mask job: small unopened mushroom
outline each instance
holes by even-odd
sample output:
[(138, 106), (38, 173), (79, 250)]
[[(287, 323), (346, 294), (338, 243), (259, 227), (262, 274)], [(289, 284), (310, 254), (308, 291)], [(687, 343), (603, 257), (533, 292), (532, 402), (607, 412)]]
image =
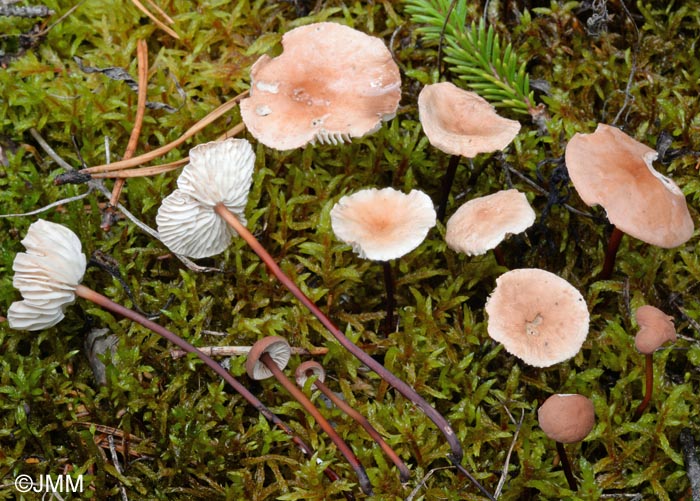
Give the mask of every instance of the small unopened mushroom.
[(448, 196), (461, 157), (473, 158), (482, 153), (488, 153), (504, 149), (514, 139), (521, 127), (519, 122), (501, 117), (489, 103), (476, 93), (461, 89), (448, 81), (424, 86), (418, 97), (419, 118), (424, 131), (432, 146), (452, 155), (443, 182), (443, 190), (441, 202), (438, 206), (438, 220), (444, 219)]
[(635, 338), (635, 345), (638, 351), (645, 355), (645, 394), (644, 398), (636, 410), (633, 419), (636, 420), (641, 416), (651, 400), (653, 391), (653, 353), (666, 342), (674, 342), (676, 339), (676, 331), (673, 322), (673, 317), (667, 315), (662, 311), (655, 307), (650, 305), (644, 305), (637, 309), (635, 313), (635, 318), (640, 329)]
[[(497, 192), (490, 195), (470, 200), (461, 206), (447, 221), (445, 239), (449, 247), (456, 251), (470, 255), (481, 255), (492, 249), (495, 251), (500, 242), (509, 235), (521, 233), (531, 226), (535, 220), (535, 213), (524, 194), (514, 189), (510, 189)], [(505, 266), (502, 254), (495, 252), (496, 258), (500, 265)]]
[(506, 350), (528, 364), (538, 367), (547, 367), (566, 360), (576, 355), (587, 337), (589, 325), (589, 314), (586, 303), (579, 291), (565, 280), (549, 272), (539, 269), (517, 269), (502, 274), (496, 281), (496, 287), (486, 302), (485, 309), (488, 315), (488, 333), (490, 337), (503, 344)]
[(394, 277), (390, 260), (399, 258), (416, 248), (426, 237), (429, 231), (437, 222), (432, 200), (421, 190), (412, 190), (408, 195), (392, 188), (377, 189), (370, 188), (342, 197), (333, 208), (330, 214), (333, 231), (339, 239), (351, 245), (353, 249), (360, 257), (383, 262), (385, 284), (387, 297), (385, 331), (390, 333), (394, 327), (393, 313), (395, 300), (394, 295)]
[(372, 495), (372, 488), (368, 477), (363, 467), (353, 452), (303, 392), (292, 383), (286, 376), (283, 371), (290, 359), (291, 349), (287, 341), (279, 336), (270, 336), (257, 341), (253, 346), (246, 360), (246, 371), (251, 379), (260, 380), (275, 377), (282, 385), (303, 407), (316, 421), (345, 457), (357, 474), (360, 486), (365, 494)]
[(410, 476), (410, 472), (403, 461), (399, 458), (395, 451), (386, 443), (379, 433), (363, 415), (354, 409), (344, 400), (338, 397), (325, 383), (325, 370), (318, 362), (312, 361), (306, 361), (299, 365), (295, 372), (295, 378), (298, 386), (303, 388), (309, 377), (315, 376), (316, 378), (312, 384), (316, 388), (333, 402), (338, 408), (349, 416), (362, 426), (381, 448), (397, 467), (400, 473), (400, 478), (402, 482), (407, 482)]
[(577, 491), (577, 483), (575, 478), (563, 444), (568, 444), (582, 441), (591, 431), (595, 424), (595, 410), (592, 401), (587, 397), (577, 394), (556, 394), (549, 397), (538, 410), (538, 421), (541, 428), (548, 437), (556, 442), (556, 446), (569, 485), (572, 491)]
[(611, 276), (617, 251), (623, 232), (650, 244), (665, 248), (677, 247), (689, 240), (694, 230), (694, 224), (688, 210), (684, 194), (674, 181), (654, 170), (652, 163), (657, 157), (656, 151), (637, 141), (615, 127), (600, 123), (593, 134), (575, 134), (566, 146), (565, 159), (569, 175), (581, 199), (589, 206), (600, 205), (605, 209), (608, 218), (614, 227), (607, 249), (601, 277), (606, 279)]
[[(193, 353), (244, 398), (267, 419), (290, 436), (295, 444), (310, 458), (315, 452), (288, 426), (217, 362), (174, 333), (138, 313), (115, 302), (80, 283), (84, 274), (86, 262), (78, 237), (69, 229), (61, 225), (42, 220), (38, 220), (30, 225), (26, 236), (22, 241), (28, 252), (17, 254), (13, 268), (15, 272), (13, 283), (25, 298), (11, 305), (8, 312), (8, 319), (11, 328), (25, 330), (41, 330), (57, 324), (63, 317), (63, 308), (74, 301), (76, 295), (116, 314), (142, 325), (188, 353)], [(324, 472), (330, 480), (338, 480), (338, 475), (328, 467)]]
[(336, 144), (377, 131), (383, 121), (394, 118), (401, 94), (400, 72), (389, 51), (382, 40), (338, 23), (322, 22), (295, 28), (282, 37), (283, 53), (274, 59), (264, 54), (252, 67), (250, 97), (240, 103), (242, 118), (251, 134), (266, 146), (280, 150), (294, 149), (316, 141)]

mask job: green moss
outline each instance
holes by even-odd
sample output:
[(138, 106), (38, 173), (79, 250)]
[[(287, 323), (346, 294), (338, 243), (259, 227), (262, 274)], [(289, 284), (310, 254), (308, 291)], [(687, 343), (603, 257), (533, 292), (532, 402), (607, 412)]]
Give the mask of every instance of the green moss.
[[(182, 39), (170, 38), (126, 0), (87, 1), (53, 26), (73, 3), (46, 1), (56, 13), (44, 38), (0, 70), (0, 144), (9, 162), (0, 168), (0, 205), (3, 214), (24, 213), (86, 191), (86, 186), (54, 186), (52, 180), (61, 170), (42, 150), (29, 132), (33, 127), (72, 166), (104, 164), (107, 136), (113, 161), (123, 154), (135, 118), (136, 94), (122, 82), (79, 70), (74, 55), (91, 67), (121, 67), (136, 75), (136, 40), (147, 39), (150, 60), (148, 99), (174, 107), (147, 111), (137, 153), (149, 151), (176, 138), (215, 107), (248, 88), (250, 65), (263, 53), (279, 53), (281, 33), (311, 21), (332, 20), (384, 38), (404, 72), (402, 105), (397, 116), (374, 135), (345, 144), (278, 153), (258, 145), (256, 171), (247, 213), (249, 225), (289, 275), (357, 342), (410, 384), (450, 420), (466, 451), (464, 465), (493, 493), (517, 431), (501, 499), (598, 499), (604, 494), (638, 494), (645, 499), (681, 499), (690, 489), (677, 436), (685, 426), (697, 432), (700, 414), (697, 342), (684, 339), (655, 356), (655, 393), (650, 408), (637, 423), (629, 421), (643, 393), (643, 359), (633, 347), (633, 309), (648, 302), (674, 316), (680, 334), (698, 339), (700, 265), (694, 251), (696, 237), (679, 249), (661, 250), (625, 237), (613, 280), (597, 281), (607, 234), (602, 210), (586, 208), (568, 184), (557, 177), (566, 142), (576, 131), (590, 132), (597, 122), (616, 122), (630, 134), (653, 147), (662, 133), (670, 134), (671, 145), (661, 167), (681, 186), (697, 221), (700, 191), (696, 168), (700, 139), (697, 44), (700, 37), (700, 2), (629, 2), (640, 38), (618, 2), (608, 2), (607, 30), (588, 35), (583, 2), (491, 2), (487, 18), (504, 46), (510, 42), (549, 115), (541, 129), (519, 114), (524, 129), (504, 155), (483, 156), (459, 168), (448, 213), (465, 200), (512, 185), (527, 193), (538, 214), (547, 213), (525, 237), (515, 237), (502, 246), (509, 264), (545, 268), (566, 278), (584, 293), (592, 313), (591, 332), (579, 356), (549, 369), (534, 369), (518, 362), (488, 337), (482, 305), (502, 270), (490, 255), (468, 258), (446, 249), (442, 224), (432, 231), (425, 243), (397, 263), (398, 331), (382, 337), (383, 288), (381, 266), (358, 258), (333, 236), (328, 213), (340, 196), (368, 186), (423, 189), (436, 200), (448, 158), (430, 146), (418, 123), (416, 99), (421, 86), (435, 80), (436, 45), (422, 38), (404, 3), (327, 1), (303, 18), (313, 2), (213, 1), (194, 3), (176, 0), (161, 3)], [(272, 381), (248, 381), (241, 358), (231, 359), (230, 370), (318, 452), (311, 460), (192, 357), (172, 359), (169, 346), (145, 329), (79, 300), (61, 324), (40, 334), (16, 332), (0, 326), (0, 499), (16, 499), (11, 482), (18, 474), (57, 474), (70, 467), (96, 489), (77, 498), (119, 499), (122, 485), (131, 499), (342, 499), (344, 490), (358, 493), (353, 472), (306, 414)], [(472, 485), (447, 465), (448, 445), (426, 417), (347, 354), (286, 290), (271, 278), (257, 256), (238, 239), (223, 254), (200, 262), (221, 271), (200, 273), (186, 269), (164, 247), (124, 219), (106, 233), (99, 229), (102, 195), (95, 194), (38, 215), (0, 219), (0, 314), (20, 296), (12, 287), (12, 262), (29, 224), (39, 216), (66, 225), (79, 235), (86, 253), (106, 253), (132, 291), (100, 269), (90, 268), (84, 283), (121, 303), (158, 313), (157, 321), (197, 345), (247, 345), (268, 334), (284, 335), (294, 346), (328, 346), (322, 361), (330, 373), (330, 386), (370, 419), (413, 470), (407, 487), (364, 432), (335, 410), (324, 410), (363, 462), (380, 499), (482, 499)], [(580, 392), (593, 398), (598, 423), (585, 443), (568, 447), (581, 485), (578, 493), (571, 492), (555, 459), (555, 448), (537, 426), (536, 408), (552, 392)], [(122, 203), (152, 227), (158, 205), (175, 185), (175, 173), (127, 181)], [(105, 355), (107, 386), (97, 387), (83, 349), (84, 332), (92, 326), (106, 327), (120, 338), (113, 356)], [(215, 138), (241, 120), (237, 109), (162, 159), (167, 162), (183, 157), (192, 145)], [(34, 21), (0, 19), (0, 50), (14, 52)], [(123, 434), (134, 436), (118, 473), (103, 439), (102, 425), (117, 430), (115, 442), (121, 452)], [(547, 200), (550, 190), (595, 218), (583, 217)], [(465, 8), (468, 24), (482, 16), (475, 3)], [(330, 465), (342, 479), (331, 484), (321, 472)], [(508, 165), (543, 188), (544, 194), (506, 169)]]

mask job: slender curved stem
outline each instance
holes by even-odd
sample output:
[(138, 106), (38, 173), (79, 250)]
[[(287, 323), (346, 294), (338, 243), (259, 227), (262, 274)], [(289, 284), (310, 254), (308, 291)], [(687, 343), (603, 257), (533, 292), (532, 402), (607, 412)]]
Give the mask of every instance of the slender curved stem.
[(624, 233), (615, 226), (609, 239), (606, 251), (603, 268), (600, 275), (600, 279), (607, 280), (611, 278), (615, 263), (616, 255)]
[(448, 166), (442, 179), (440, 195), (440, 200), (437, 211), (437, 219), (442, 222), (444, 222), (449, 197), (456, 174), (457, 169), (462, 157), (459, 155), (451, 155)]
[[(195, 347), (169, 330), (126, 307), (114, 302), (105, 296), (83, 285), (78, 285), (75, 291), (76, 295), (94, 303), (106, 309), (138, 323), (154, 332), (187, 352), (196, 354), (200, 359), (236, 391), (240, 394), (267, 419), (285, 432), (307, 457), (312, 457), (314, 453), (313, 449), (294, 433), (292, 429), (271, 411), (256, 397), (217, 362), (201, 352)], [(332, 481), (338, 480), (339, 476), (332, 469), (328, 468), (323, 473)]]
[[(402, 482), (407, 482), (410, 477), (410, 472), (404, 462), (400, 459), (395, 451), (387, 444), (379, 433), (363, 415), (353, 408), (345, 401), (340, 398), (327, 386), (319, 378), (312, 384), (327, 397), (342, 411), (361, 425), (374, 440), (397, 467), (400, 473), (400, 478)], [(314, 371), (308, 371), (308, 376), (312, 375)]]
[(636, 410), (633, 416), (633, 420), (638, 420), (641, 416), (651, 400), (653, 391), (653, 354), (645, 354), (645, 397)]
[(373, 495), (371, 484), (364, 468), (352, 450), (342, 438), (337, 433), (331, 425), (301, 390), (291, 381), (286, 376), (273, 360), (269, 354), (265, 352), (260, 357), (260, 361), (271, 371), (273, 375), (282, 385), (304, 408), (316, 421), (322, 429), (329, 437), (348, 461), (358, 476), (360, 486), (364, 493), (368, 495)]
[(574, 476), (572, 471), (571, 464), (566, 453), (565, 448), (563, 444), (559, 442), (555, 442), (558, 453), (562, 464), (562, 468), (564, 471), (569, 486), (572, 491), (577, 491), (578, 487), (577, 482)]
[(214, 209), (248, 244), (267, 266), (275, 276), (323, 325), (336, 339), (339, 343), (360, 361), (422, 410), (442, 432), (451, 447), (451, 457), (458, 465), (463, 457), (463, 449), (452, 428), (445, 418), (416, 392), (413, 388), (388, 370), (351, 341), (301, 290), (281, 269), (272, 257), (258, 241), (255, 237), (222, 203), (217, 203)]

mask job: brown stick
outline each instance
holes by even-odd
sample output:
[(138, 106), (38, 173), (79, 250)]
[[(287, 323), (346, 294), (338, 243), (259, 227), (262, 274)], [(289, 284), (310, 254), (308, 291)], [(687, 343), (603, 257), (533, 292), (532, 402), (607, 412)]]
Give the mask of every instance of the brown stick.
[[(209, 356), (247, 356), (251, 349), (251, 346), (211, 346), (209, 347), (197, 347), (201, 352)], [(291, 347), (292, 354), (299, 355), (321, 356), (328, 353), (328, 348), (314, 348), (308, 349), (297, 347)], [(171, 357), (175, 359), (185, 356), (187, 352), (183, 350), (171, 350)]]
[[(101, 172), (90, 175), (92, 179), (101, 178), (115, 178), (117, 179), (139, 177), (146, 177), (171, 171), (176, 169), (189, 162), (189, 156), (185, 158), (165, 164), (108, 172)], [(235, 136), (245, 128), (244, 124), (240, 123), (217, 138), (217, 140), (221, 140)]]
[(360, 486), (364, 493), (368, 495), (373, 495), (371, 484), (364, 468), (352, 450), (338, 434), (331, 425), (301, 390), (291, 381), (286, 376), (273, 360), (269, 354), (265, 352), (260, 357), (260, 361), (271, 371), (273, 375), (282, 385), (303, 407), (316, 421), (322, 429), (335, 444), (357, 474)]
[[(141, 39), (137, 41), (138, 85), (137, 110), (132, 131), (123, 158), (127, 159), (132, 157), (135, 153), (142, 128), (146, 107), (148, 80), (148, 55), (147, 44), (145, 40)], [(110, 208), (118, 205), (121, 192), (125, 183), (125, 179), (118, 179), (114, 184), (109, 203)], [(103, 230), (108, 231), (110, 226), (110, 218), (107, 218), (103, 226)]]
[(99, 172), (107, 172), (120, 170), (137, 166), (151, 161), (167, 153), (192, 137), (214, 121), (219, 118), (232, 109), (244, 98), (248, 95), (248, 91), (245, 91), (220, 106), (211, 112), (192, 126), (181, 136), (177, 139), (148, 153), (117, 162), (95, 166), (81, 170), (81, 173), (93, 174)]
[(356, 345), (321, 311), (281, 269), (272, 257), (258, 241), (255, 237), (222, 203), (217, 203), (214, 209), (248, 244), (267, 266), (274, 275), (324, 326), (336, 339), (340, 344), (360, 361), (399, 391), (402, 395), (420, 408), (438, 427), (450, 445), (452, 458), (456, 463), (460, 463), (463, 456), (463, 449), (452, 428), (445, 418), (416, 392), (412, 387), (397, 377)]
[[(178, 336), (160, 325), (125, 307), (115, 302), (93, 290), (83, 285), (78, 285), (75, 291), (76, 295), (94, 303), (107, 310), (129, 319), (149, 329), (189, 353), (193, 353), (242, 396), (267, 419), (285, 432), (307, 457), (312, 457), (314, 453), (313, 449), (294, 433), (292, 429), (271, 411), (265, 405), (218, 363)], [(339, 476), (328, 467), (324, 472), (331, 481), (339, 480)]]

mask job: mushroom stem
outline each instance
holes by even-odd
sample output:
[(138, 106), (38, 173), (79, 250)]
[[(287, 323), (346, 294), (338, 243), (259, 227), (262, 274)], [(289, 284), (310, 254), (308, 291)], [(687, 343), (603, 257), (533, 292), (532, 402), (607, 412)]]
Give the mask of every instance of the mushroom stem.
[(459, 155), (451, 155), (447, 169), (442, 179), (440, 195), (440, 200), (437, 211), (437, 219), (442, 222), (444, 222), (449, 197), (456, 174), (457, 168), (462, 157)]
[[(340, 398), (327, 386), (320, 379), (316, 379), (312, 384), (327, 397), (342, 411), (361, 425), (397, 467), (400, 473), (400, 478), (402, 482), (407, 482), (410, 477), (410, 472), (404, 462), (399, 458), (397, 454), (384, 440), (379, 433), (364, 416), (353, 408), (345, 401)], [(313, 370), (307, 370), (307, 376), (313, 375)]]
[(569, 460), (563, 443), (555, 441), (556, 446), (566, 478), (570, 488), (573, 491), (577, 491), (578, 487), (577, 482), (573, 474), (570, 461)]
[(271, 371), (273, 375), (282, 385), (303, 407), (316, 421), (345, 457), (356, 473), (362, 490), (366, 495), (373, 495), (371, 484), (365, 470), (359, 460), (350, 448), (308, 398), (295, 384), (291, 382), (273, 360), (267, 352), (261, 354), (260, 361)]
[[(270, 410), (244, 386), (219, 364), (211, 358), (201, 352), (195, 347), (169, 330), (137, 313), (115, 302), (93, 290), (81, 284), (76, 287), (75, 294), (104, 308), (131, 320), (149, 329), (189, 353), (193, 353), (242, 396), (267, 419), (285, 432), (307, 457), (312, 457), (314, 453), (313, 449), (294, 433), (291, 428)], [(323, 473), (332, 481), (338, 480), (339, 476), (331, 468), (326, 468)]]
[(645, 354), (645, 394), (644, 398), (636, 410), (633, 416), (633, 420), (638, 420), (641, 416), (651, 400), (653, 391), (653, 354)]
[(301, 290), (281, 269), (272, 257), (264, 248), (250, 231), (221, 203), (214, 205), (214, 210), (242, 237), (267, 266), (275, 276), (324, 326), (336, 339), (340, 344), (360, 361), (422, 410), (442, 432), (451, 447), (451, 457), (455, 463), (460, 463), (463, 456), (463, 449), (451, 426), (443, 416), (417, 393), (412, 387), (397, 377), (351, 341)]
[(614, 227), (607, 246), (603, 267), (600, 276), (601, 280), (607, 280), (611, 278), (615, 263), (616, 255), (624, 233), (615, 226)]
[(505, 262), (505, 258), (502, 249), (498, 246), (493, 248), (493, 253), (496, 261), (498, 265), (507, 268), (507, 266)]
[(391, 261), (383, 261), (383, 267), (386, 295), (386, 315), (384, 329), (385, 336), (389, 334), (394, 330), (395, 324), (394, 318), (395, 300), (395, 283), (393, 270)]

